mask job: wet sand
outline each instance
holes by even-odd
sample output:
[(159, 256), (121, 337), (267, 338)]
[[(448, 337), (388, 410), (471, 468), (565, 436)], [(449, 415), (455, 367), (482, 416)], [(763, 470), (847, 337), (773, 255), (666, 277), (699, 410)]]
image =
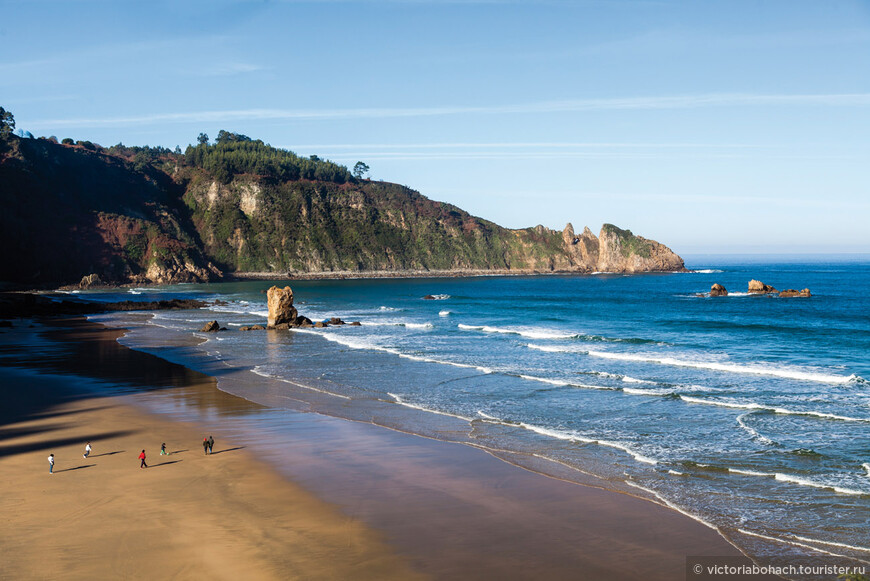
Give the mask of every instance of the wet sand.
[[(687, 555), (741, 555), (714, 530), (676, 512), (638, 498), (548, 478), (507, 463), (477, 449), (396, 432), (369, 424), (304, 413), (264, 408), (217, 390), (213, 379), (150, 355), (130, 350), (115, 342), (118, 333), (90, 323), (55, 321), (49, 347), (16, 351), (9, 330), (2, 332), (3, 362), (27, 365), (27, 372), (2, 366), (4, 400), (25, 392), (2, 415), (0, 450), (0, 507), (12, 522), (0, 532), (0, 550), (13, 558), (0, 565), (0, 577), (94, 578), (99, 577), (160, 578), (175, 575), (185, 578), (412, 578), (419, 574), (438, 579), (683, 579)], [(200, 443), (205, 430), (216, 430), (219, 454), (204, 457)], [(130, 395), (93, 398), (97, 382), (126, 389)], [(144, 446), (154, 467), (140, 471), (136, 457)], [(46, 457), (52, 450), (58, 458), (55, 475), (48, 476)], [(90, 459), (80, 457), (87, 438), (96, 446)], [(157, 456), (161, 440), (175, 453), (168, 457)], [(164, 412), (149, 415), (142, 408)]]

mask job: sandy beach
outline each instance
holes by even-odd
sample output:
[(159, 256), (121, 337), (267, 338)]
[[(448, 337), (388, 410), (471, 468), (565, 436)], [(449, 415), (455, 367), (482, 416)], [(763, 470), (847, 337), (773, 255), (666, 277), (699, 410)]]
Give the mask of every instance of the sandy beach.
[[(116, 343), (119, 332), (79, 320), (20, 321), (2, 332), (0, 366), (5, 403), (0, 420), (0, 507), (7, 523), (0, 531), (0, 577), (14, 579), (176, 578), (183, 579), (681, 579), (688, 555), (740, 556), (739, 552), (714, 531), (677, 512), (637, 498), (550, 478), (516, 467), (475, 448), (431, 440), (357, 422), (295, 412), (282, 415), (282, 422), (293, 424), (295, 442), (290, 450), (270, 444), (268, 434), (250, 437), (250, 422), (241, 430), (237, 411), (257, 406), (218, 390), (214, 379)], [(148, 413), (147, 399), (185, 401), (209, 412), (180, 422), (177, 415)], [(217, 426), (215, 454), (204, 456), (200, 441)], [(140, 470), (137, 456), (144, 447), (150, 468)], [(55, 474), (48, 475), (48, 453), (56, 454)], [(81, 457), (87, 439), (95, 448), (88, 459)], [(166, 442), (170, 456), (159, 456), (160, 443)]]

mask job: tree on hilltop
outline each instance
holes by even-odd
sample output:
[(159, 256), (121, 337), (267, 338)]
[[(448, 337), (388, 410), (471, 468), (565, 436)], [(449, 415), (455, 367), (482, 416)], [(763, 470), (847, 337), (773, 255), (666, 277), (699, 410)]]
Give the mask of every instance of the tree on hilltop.
[(353, 174), (356, 179), (361, 179), (369, 173), (370, 169), (369, 165), (365, 164), (364, 162), (358, 161), (355, 165), (353, 170)]
[(6, 110), (2, 107), (0, 107), (0, 138), (6, 139), (12, 134), (15, 128), (15, 121), (12, 113)]
[(198, 135), (197, 140), (198, 144), (203, 145), (208, 145), (209, 140), (209, 136), (205, 133), (202, 132)]

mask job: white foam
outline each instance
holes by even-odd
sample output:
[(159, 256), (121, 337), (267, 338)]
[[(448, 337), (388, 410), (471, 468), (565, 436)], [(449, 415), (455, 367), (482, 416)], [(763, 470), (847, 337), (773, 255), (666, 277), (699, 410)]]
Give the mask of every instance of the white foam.
[(573, 441), (590, 444), (596, 444), (602, 446), (620, 450), (632, 456), (636, 461), (653, 465), (657, 464), (658, 462), (635, 451), (626, 445), (618, 442), (598, 439), (593, 439), (581, 436), (573, 432), (569, 432), (541, 427), (522, 422), (518, 425), (530, 431), (553, 438), (562, 440)]
[(750, 434), (754, 438), (765, 444), (770, 445), (774, 444), (774, 442), (768, 438), (762, 435), (753, 428), (744, 422), (744, 418), (753, 412), (748, 412), (737, 417), (736, 420), (739, 426)]
[(546, 378), (521, 374), (519, 377), (523, 379), (541, 382), (559, 386), (565, 386), (613, 391), (617, 389), (617, 388), (572, 382), (566, 380), (550, 378)]
[(504, 423), (504, 421), (496, 417), (487, 414), (479, 410), (478, 409), (477, 414), (484, 419), (487, 420), (495, 422)]
[(599, 445), (616, 449), (626, 452), (636, 460), (643, 463), (654, 465), (658, 464), (657, 460), (648, 457), (636, 452), (629, 447), (621, 443), (603, 440), (599, 440), (595, 443)]
[(660, 389), (652, 388), (645, 389), (627, 388), (622, 388), (622, 392), (633, 395), (652, 396), (658, 397), (674, 395), (675, 391), (667, 388), (658, 388)]
[(846, 544), (837, 542), (827, 541), (816, 539), (804, 537), (796, 535), (791, 535), (791, 537), (799, 540), (809, 542), (844, 548), (853, 550), (866, 552), (870, 552), (870, 548), (866, 547)]
[(625, 483), (630, 486), (644, 491), (656, 498), (660, 502), (666, 506), (712, 529), (718, 531), (718, 528), (714, 525), (699, 517), (685, 510), (671, 502), (654, 490), (644, 487), (629, 480), (626, 480)]
[(825, 489), (829, 489), (839, 493), (853, 495), (865, 495), (870, 493), (853, 489), (845, 488), (832, 485), (790, 475), (779, 473), (775, 473), (775, 479), (777, 480), (796, 484), (804, 486)]
[(639, 379), (628, 376), (622, 376), (621, 381), (629, 383), (646, 384), (655, 384), (658, 382), (647, 380)]
[(353, 399), (347, 396), (316, 388), (281, 377), (276, 375), (270, 374), (262, 370), (259, 366), (256, 366), (250, 370), (255, 374), (289, 384), (312, 391), (347, 400)]
[(451, 295), (447, 294), (437, 294), (433, 295), (429, 295), (431, 296), (433, 300), (446, 300), (451, 298)]
[(867, 478), (868, 477), (870, 477), (870, 463), (865, 463), (861, 466), (865, 469)]
[(406, 407), (422, 411), (429, 413), (451, 417), (470, 422), (474, 421), (475, 419), (459, 415), (441, 411), (410, 403), (406, 401), (400, 396), (396, 394), (388, 392), (388, 395), (394, 398), (396, 404)]
[(670, 469), (668, 471), (669, 474), (680, 476), (684, 476), (685, 474), (681, 472)]
[(775, 474), (771, 473), (767, 473), (733, 468), (728, 467), (728, 472), (734, 473), (751, 476), (760, 477), (765, 477), (774, 478)]
[(518, 424), (525, 429), (551, 438), (569, 441), (575, 441), (585, 443), (596, 443), (596, 440), (587, 438), (580, 436), (575, 433), (556, 430), (537, 426), (525, 423)]
[(608, 359), (649, 363), (664, 365), (712, 370), (733, 373), (763, 375), (832, 384), (842, 384), (862, 380), (858, 375), (845, 376), (806, 371), (802, 369), (744, 364), (728, 363), (723, 363), (712, 361), (696, 361), (641, 354), (594, 351), (587, 351), (587, 355)]
[[(752, 532), (745, 529), (737, 529), (737, 531), (749, 536), (794, 546), (799, 547), (827, 555), (838, 557), (844, 557), (850, 559), (856, 558), (838, 553), (834, 553), (823, 549), (795, 541), (788, 540)], [(836, 547), (841, 547), (863, 551), (869, 550), (864, 547), (855, 547), (851, 545), (845, 545), (842, 543), (835, 543), (802, 537), (795, 535), (788, 535), (794, 539), (799, 539), (803, 541)], [(860, 559), (856, 559), (862, 563), (870, 563)]]
[(446, 317), (452, 314), (452, 312), (448, 310), (441, 310), (443, 311), (439, 311), (439, 316), (442, 317)]
[(834, 420), (854, 422), (870, 422), (870, 418), (858, 418), (814, 411), (810, 411), (794, 410), (755, 403), (740, 403), (729, 401), (705, 399), (683, 395), (678, 396), (684, 401), (692, 403), (738, 409), (761, 410), (785, 415), (808, 416)]
[(264, 318), (268, 318), (268, 309), (257, 308), (259, 305), (252, 307), (245, 301), (244, 304), (238, 303), (231, 303), (224, 305), (209, 305), (205, 307), (202, 307), (202, 310), (208, 310), (216, 312), (237, 314), (252, 315)]
[(532, 344), (528, 344), (527, 347), (531, 349), (547, 352), (558, 353), (574, 353), (585, 354), (589, 352), (587, 350), (577, 346), (549, 346)]
[(493, 369), (488, 367), (449, 361), (436, 359), (428, 357), (407, 354), (394, 350), (387, 350), (388, 352), (396, 354), (400, 357), (416, 361), (446, 365), (463, 368), (475, 369), (485, 374), (489, 374), (493, 373)]
[(694, 273), (711, 274), (714, 273), (721, 273), (724, 271), (717, 269), (699, 269), (697, 270), (693, 270), (689, 272)]
[(399, 310), (400, 309), (394, 307), (380, 306), (378, 310), (380, 311), (387, 312), (394, 312)]
[(553, 339), (555, 340), (577, 338), (579, 336), (575, 333), (568, 333), (552, 329), (529, 327), (499, 327), (483, 325), (482, 326), (459, 324), (458, 328), (465, 330), (479, 331), (487, 333), (508, 334), (514, 334), (533, 339)]
[[(756, 477), (768, 478), (772, 478), (779, 481), (814, 488), (830, 490), (843, 494), (856, 495), (870, 495), (869, 491), (863, 491), (841, 487), (834, 485), (823, 483), (800, 477), (781, 473), (772, 473), (755, 471), (728, 467), (727, 470), (732, 473)], [(703, 467), (712, 467), (701, 463), (696, 466)]]

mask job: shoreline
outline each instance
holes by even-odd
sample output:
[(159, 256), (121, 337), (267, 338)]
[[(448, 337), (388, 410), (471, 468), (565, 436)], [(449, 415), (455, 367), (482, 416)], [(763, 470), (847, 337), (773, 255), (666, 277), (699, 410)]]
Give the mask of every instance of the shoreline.
[(684, 272), (688, 271), (599, 272), (566, 270), (545, 271), (530, 269), (453, 269), (451, 270), (407, 270), (385, 271), (336, 271), (285, 273), (263, 272), (245, 272), (227, 273), (224, 280), (214, 282), (224, 282), (254, 280), (323, 280), (390, 279), (445, 278), (523, 276), (562, 276), (611, 274), (615, 275), (632, 274), (666, 274)]
[[(416, 569), (436, 578), (449, 578), (461, 571), (464, 578), (485, 578), (495, 571), (510, 578), (532, 578), (530, 567), (547, 567), (552, 578), (577, 578), (576, 567), (592, 566), (598, 573), (584, 578), (633, 578), (642, 571), (644, 577), (668, 579), (683, 571), (686, 554), (721, 554), (737, 557), (742, 554), (717, 533), (670, 509), (633, 496), (591, 488), (534, 473), (480, 449), (402, 433), (369, 424), (299, 412), (272, 410), (272, 416), (298, 424), (292, 446), (277, 455), (295, 468), (283, 470), (286, 479), (318, 492), (320, 499), (347, 512), (386, 536), (389, 544), (414, 563)], [(207, 399), (229, 417), (239, 399), (210, 385), (207, 393), (181, 394), (178, 388), (161, 388), (131, 396), (142, 402), (184, 398)], [(506, 567), (504, 557), (486, 558), (493, 537), (499, 538), (498, 545), (523, 556)], [(531, 523), (517, 521), (492, 504), (496, 498), (522, 514), (536, 514)], [(271, 464), (279, 464), (269, 445), (248, 444), (255, 456)], [(577, 556), (576, 540), (597, 548)], [(243, 442), (252, 436), (241, 429), (232, 438)], [(125, 347), (112, 340), (118, 349), (160, 359)], [(634, 555), (628, 559), (619, 551), (630, 545)], [(84, 324), (102, 327), (102, 333), (121, 334), (96, 323)], [(409, 509), (421, 518), (407, 522)], [(534, 535), (545, 534), (548, 542), (542, 544)], [(333, 455), (331, 461), (323, 461), (323, 451)], [(420, 457), (426, 457), (432, 466), (419, 464)], [(272, 450), (281, 450), (282, 443), (273, 441)], [(243, 405), (262, 407), (242, 399)], [(475, 519), (485, 521), (481, 531)], [(179, 371), (180, 365), (163, 362)], [(444, 538), (458, 536), (462, 542)], [(547, 555), (545, 563), (536, 554)], [(477, 567), (478, 575), (467, 575)], [(560, 507), (553, 513), (550, 504)]]
[(126, 282), (114, 284), (100, 284), (84, 287), (79, 284), (47, 284), (41, 288), (23, 287), (5, 289), (0, 292), (19, 294), (49, 294), (56, 291), (93, 290), (104, 290), (124, 288), (145, 288), (179, 284), (210, 284), (260, 280), (279, 281), (354, 280), (449, 278), (536, 276), (582, 276), (615, 275), (623, 276), (692, 273), (691, 269), (684, 268), (680, 270), (658, 271), (600, 271), (513, 269), (472, 269), (426, 270), (360, 271), (286, 272), (239, 272), (225, 273), (221, 279), (188, 283)]

